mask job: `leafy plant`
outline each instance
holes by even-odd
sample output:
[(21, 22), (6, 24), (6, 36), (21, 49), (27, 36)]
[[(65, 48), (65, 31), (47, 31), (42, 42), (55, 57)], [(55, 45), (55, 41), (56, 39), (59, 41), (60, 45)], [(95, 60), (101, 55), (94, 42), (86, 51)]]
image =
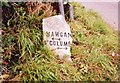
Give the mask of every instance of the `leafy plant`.
[[(106, 24), (96, 12), (91, 11), (87, 10), (82, 6), (77, 3), (72, 3), (70, 4), (74, 5), (75, 21), (71, 22), (68, 21), (69, 25), (71, 26), (71, 30), (73, 35), (73, 43), (71, 47), (71, 51), (72, 55), (71, 57), (73, 61), (72, 63), (66, 62), (63, 60), (61, 60), (45, 46), (43, 40), (42, 23), (42, 19), (49, 16), (54, 15), (54, 13), (50, 4), (44, 4), (33, 13), (28, 13), (27, 10), (28, 9), (36, 4), (36, 7), (41, 4), (37, 3), (32, 3), (28, 5), (27, 4), (28, 8), (24, 7), (25, 3), (13, 3), (13, 7), (17, 14), (15, 17), (10, 17), (7, 22), (6, 24), (5, 22), (2, 28), (3, 32), (2, 38), (3, 58), (3, 64), (5, 69), (2, 74), (6, 74), (13, 75), (7, 79), (12, 80), (10, 79), (15, 78), (16, 76), (20, 78), (19, 80), (23, 80), (27, 82), (30, 81), (90, 81), (88, 80), (97, 81), (117, 81), (118, 79), (118, 75), (117, 73), (119, 69), (118, 64), (118, 42), (117, 38), (118, 36), (116, 32), (110, 28), (110, 26)], [(30, 11), (34, 11), (34, 7), (33, 9)], [(113, 54), (117, 56), (112, 56)]]

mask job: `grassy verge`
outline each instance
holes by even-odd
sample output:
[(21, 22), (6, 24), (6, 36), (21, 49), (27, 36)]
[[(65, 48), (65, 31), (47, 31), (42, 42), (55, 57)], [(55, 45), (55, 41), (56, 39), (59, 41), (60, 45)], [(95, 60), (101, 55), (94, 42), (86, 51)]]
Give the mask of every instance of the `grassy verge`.
[[(118, 34), (108, 26), (96, 12), (89, 10), (87, 10), (82, 6), (77, 3), (71, 3), (74, 7), (75, 19), (76, 20), (72, 22), (68, 22), (71, 27), (71, 29), (73, 36), (73, 43), (71, 47), (71, 50), (73, 63), (69, 63), (61, 60), (46, 48), (42, 39), (42, 19), (46, 16), (44, 12), (46, 10), (42, 10), (35, 13), (31, 15), (29, 15), (26, 13), (19, 14), (16, 18), (12, 19), (12, 17), (8, 22), (8, 27), (4, 26), (3, 25), (3, 30), (4, 30), (2, 39), (3, 43), (2, 47), (3, 47), (4, 51), (3, 52), (4, 61), (3, 68), (4, 66), (3, 74), (7, 74), (11, 75), (6, 79), (11, 80), (20, 80), (31, 81), (29, 80), (38, 81), (49, 81), (53, 80), (58, 81), (84, 81), (88, 80), (97, 81), (114, 81), (118, 80), (118, 55)], [(51, 11), (49, 11), (50, 15), (54, 15), (55, 14), (51, 14)], [(7, 71), (4, 70), (7, 68)], [(18, 12), (17, 9), (16, 12)]]

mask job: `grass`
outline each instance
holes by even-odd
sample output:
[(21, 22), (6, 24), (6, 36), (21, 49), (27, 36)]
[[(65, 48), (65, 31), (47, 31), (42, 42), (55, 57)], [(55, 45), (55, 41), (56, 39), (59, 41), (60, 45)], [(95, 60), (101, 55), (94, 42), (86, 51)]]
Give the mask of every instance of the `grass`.
[[(23, 14), (19, 14), (19, 12), (17, 18), (11, 18), (8, 22), (8, 27), (4, 26), (3, 27), (2, 29), (4, 30), (2, 38), (3, 43), (2, 46), (4, 51), (2, 57), (3, 55), (3, 60), (4, 62), (3, 67), (8, 69), (7, 70), (6, 72), (3, 68), (3, 74), (8, 74), (11, 76), (10, 77), (6, 79), (10, 80), (13, 79), (17, 80), (32, 81), (63, 81), (90, 81), (88, 80), (95, 81), (117, 81), (119, 77), (118, 73), (119, 67), (118, 52), (118, 35), (110, 26), (106, 24), (100, 16), (96, 12), (89, 10), (87, 10), (82, 6), (77, 3), (71, 3), (74, 7), (75, 21), (71, 22), (68, 21), (69, 26), (70, 25), (73, 36), (73, 43), (71, 47), (72, 58), (73, 62), (71, 63), (61, 60), (56, 56), (47, 48), (44, 45), (42, 34), (42, 19), (49, 16), (44, 13), (44, 11), (50, 13), (49, 15), (53, 15), (55, 14), (50, 11), (46, 11), (49, 9), (43, 10), (39, 10), (39, 11), (29, 15), (25, 12)], [(11, 28), (11, 27), (14, 23), (14, 27)], [(49, 6), (48, 8), (53, 8)], [(113, 52), (115, 56), (111, 56), (113, 55)]]
[[(86, 75), (90, 74), (92, 76), (88, 76), (87, 79), (98, 80), (104, 80), (102, 79), (111, 80), (108, 78), (116, 79), (116, 75), (118, 77), (117, 70), (116, 72), (117, 66), (117, 64), (113, 64), (111, 60), (112, 60), (112, 53), (114, 52), (116, 56), (119, 55), (118, 44), (118, 36), (117, 32), (113, 30), (110, 26), (106, 24), (100, 16), (95, 12), (91, 10), (87, 10), (82, 6), (78, 5), (77, 7), (76, 4), (72, 3), (74, 6), (75, 4), (75, 15), (76, 19), (75, 22), (70, 23), (72, 29), (73, 37), (72, 55), (74, 55), (74, 57), (77, 57), (78, 61), (83, 62), (82, 64), (85, 64), (87, 68), (85, 69), (91, 69), (86, 72), (89, 73)], [(94, 69), (92, 71), (91, 67), (92, 68)], [(95, 67), (96, 70), (94, 70)], [(106, 75), (105, 77), (103, 76)], [(117, 58), (119, 58), (118, 56)], [(97, 75), (97, 79), (96, 77)], [(92, 79), (93, 78), (95, 79)]]

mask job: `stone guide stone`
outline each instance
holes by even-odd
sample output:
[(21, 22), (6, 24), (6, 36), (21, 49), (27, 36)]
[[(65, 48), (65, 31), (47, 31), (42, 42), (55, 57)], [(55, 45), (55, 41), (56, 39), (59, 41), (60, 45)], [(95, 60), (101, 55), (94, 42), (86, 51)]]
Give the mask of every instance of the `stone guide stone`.
[(43, 19), (43, 37), (45, 44), (50, 50), (55, 52), (55, 54), (59, 56), (60, 59), (64, 59), (68, 61), (72, 61), (71, 60), (70, 56), (71, 58), (70, 48), (72, 41), (72, 35), (70, 29), (70, 27), (67, 23), (62, 15), (55, 15), (57, 16), (53, 16), (48, 18)]

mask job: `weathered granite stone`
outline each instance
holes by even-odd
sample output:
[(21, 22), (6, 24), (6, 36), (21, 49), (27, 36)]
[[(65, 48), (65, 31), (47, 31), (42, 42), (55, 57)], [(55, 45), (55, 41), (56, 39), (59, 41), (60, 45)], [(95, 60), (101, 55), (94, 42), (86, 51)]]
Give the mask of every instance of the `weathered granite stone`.
[(71, 37), (72, 35), (71, 34), (70, 27), (67, 23), (62, 15), (56, 15), (58, 16), (54, 16), (47, 18), (43, 19), (43, 25), (44, 41), (47, 47), (51, 49), (50, 50), (54, 51), (56, 55), (59, 55), (60, 59), (64, 59), (63, 58), (69, 61), (71, 61), (70, 55), (71, 56), (70, 50), (70, 46), (72, 42), (72, 37)]

